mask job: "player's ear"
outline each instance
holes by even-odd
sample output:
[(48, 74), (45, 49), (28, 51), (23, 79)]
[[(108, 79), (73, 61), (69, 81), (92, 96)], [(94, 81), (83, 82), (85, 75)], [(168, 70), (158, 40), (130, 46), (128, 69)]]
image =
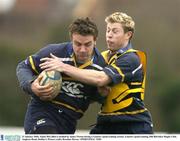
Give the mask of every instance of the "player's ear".
[(95, 43), (98, 39), (98, 37), (94, 37), (94, 38)]
[(96, 45), (96, 40), (94, 43), (94, 48)]
[(126, 37), (128, 40), (131, 39), (132, 35), (133, 37), (133, 32), (132, 31), (128, 31), (124, 34), (126, 34)]

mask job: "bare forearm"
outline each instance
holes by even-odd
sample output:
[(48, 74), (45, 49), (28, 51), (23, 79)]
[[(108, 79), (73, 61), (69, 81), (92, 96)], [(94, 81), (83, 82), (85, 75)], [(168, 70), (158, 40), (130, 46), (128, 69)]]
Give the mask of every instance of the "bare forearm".
[(44, 62), (40, 64), (41, 69), (50, 70), (56, 70), (62, 72), (63, 72), (69, 76), (74, 78), (75, 79), (85, 83), (90, 84), (97, 86), (104, 86), (110, 83), (111, 79), (110, 78), (105, 72), (101, 71), (92, 70), (88, 69), (80, 69), (75, 67), (68, 64), (63, 63), (59, 58), (51, 54), (51, 56), (52, 58), (45, 57), (47, 58), (42, 58), (41, 61), (45, 61)]
[(99, 86), (103, 86), (107, 85), (110, 81), (110, 79), (103, 71), (99, 71), (86, 69), (80, 69), (67, 64), (64, 64), (63, 68), (63, 72), (69, 76), (73, 77), (73, 78), (85, 83), (94, 85)]

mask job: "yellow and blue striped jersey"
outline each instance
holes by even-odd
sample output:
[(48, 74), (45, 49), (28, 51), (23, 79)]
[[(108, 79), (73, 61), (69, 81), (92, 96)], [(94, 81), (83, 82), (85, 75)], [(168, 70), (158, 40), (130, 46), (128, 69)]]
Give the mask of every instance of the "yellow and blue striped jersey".
[(119, 50), (114, 54), (111, 55), (111, 53), (109, 50), (101, 53), (106, 61), (107, 65), (103, 70), (111, 79), (112, 80), (110, 85), (111, 87), (111, 91), (102, 107), (102, 108), (99, 114), (98, 120), (103, 121), (144, 121), (151, 122), (151, 118), (150, 114), (144, 104), (144, 92), (145, 88), (146, 70), (146, 56), (144, 52), (132, 49), (132, 47), (130, 43), (126, 47)]

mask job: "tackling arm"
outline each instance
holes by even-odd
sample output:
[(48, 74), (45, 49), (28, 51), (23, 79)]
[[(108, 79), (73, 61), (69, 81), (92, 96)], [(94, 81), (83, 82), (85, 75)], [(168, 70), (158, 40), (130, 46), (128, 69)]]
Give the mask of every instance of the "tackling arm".
[(111, 82), (111, 78), (103, 71), (98, 71), (94, 70), (84, 69), (77, 68), (73, 66), (63, 63), (59, 58), (51, 54), (51, 58), (46, 57), (46, 58), (41, 59), (41, 61), (45, 61), (44, 62), (40, 64), (41, 69), (50, 70), (56, 70), (62, 72), (63, 72), (69, 76), (75, 78), (75, 79), (85, 83), (90, 84), (101, 87), (106, 85), (110, 83)]
[(110, 83), (111, 79), (110, 78), (104, 71), (100, 71), (85, 69), (81, 69), (71, 66), (67, 64), (64, 64), (62, 68), (64, 73), (76, 79), (85, 83), (94, 85), (100, 87), (104, 86)]

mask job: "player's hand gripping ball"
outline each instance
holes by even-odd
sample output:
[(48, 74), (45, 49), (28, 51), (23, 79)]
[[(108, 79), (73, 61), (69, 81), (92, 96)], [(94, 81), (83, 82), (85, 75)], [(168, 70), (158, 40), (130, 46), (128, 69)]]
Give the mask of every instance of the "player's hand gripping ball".
[(42, 80), (41, 78), (40, 85), (42, 86), (48, 84), (52, 85), (54, 89), (54, 92), (52, 94), (52, 99), (54, 99), (60, 92), (60, 91), (62, 84), (62, 77), (60, 72), (58, 71), (44, 71), (39, 75), (42, 75)]

